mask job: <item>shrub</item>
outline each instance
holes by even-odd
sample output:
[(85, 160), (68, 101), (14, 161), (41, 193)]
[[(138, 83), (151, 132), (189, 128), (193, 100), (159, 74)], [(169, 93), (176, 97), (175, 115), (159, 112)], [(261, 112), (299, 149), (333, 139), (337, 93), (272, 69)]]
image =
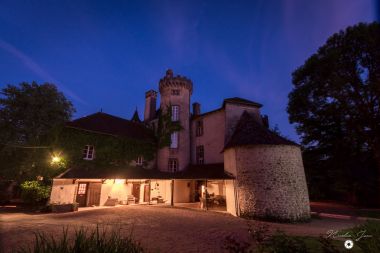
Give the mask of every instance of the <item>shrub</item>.
[(50, 195), (51, 187), (42, 184), (37, 181), (25, 181), (25, 182), (21, 184), (21, 197), (26, 203), (37, 204), (45, 204), (48, 199)]
[(321, 246), (321, 252), (326, 253), (340, 253), (341, 251), (337, 249), (333, 242), (334, 241), (330, 238), (328, 238), (321, 236), (318, 239), (318, 241)]
[(235, 238), (231, 236), (226, 237), (224, 243), (223, 248), (229, 252), (238, 253), (249, 253), (253, 252), (258, 253), (306, 253), (310, 252), (302, 238), (287, 235), (283, 232), (279, 231), (272, 235), (269, 234), (269, 230), (268, 225), (259, 225), (255, 224), (253, 225), (248, 225), (248, 231), (250, 235), (249, 242), (240, 241)]
[(252, 246), (251, 244), (243, 241), (240, 241), (236, 238), (232, 236), (227, 236), (224, 241), (223, 246), (223, 248), (227, 251), (231, 253), (251, 253), (253, 252), (251, 248)]
[(98, 225), (95, 229), (91, 229), (81, 228), (75, 231), (74, 237), (69, 239), (67, 228), (63, 228), (63, 232), (62, 236), (57, 238), (55, 235), (48, 235), (44, 233), (36, 232), (34, 244), (32, 247), (21, 248), (16, 252), (18, 253), (79, 253), (83, 252), (88, 253), (135, 253), (144, 252), (144, 250), (139, 243), (134, 241), (131, 234), (127, 237), (122, 237), (119, 230), (113, 230), (109, 232), (105, 229), (99, 229)]
[(304, 241), (300, 238), (292, 236), (289, 236), (284, 233), (280, 231), (278, 231), (266, 242), (265, 242), (267, 249), (268, 250), (264, 252), (283, 253), (306, 253), (310, 252), (307, 247)]

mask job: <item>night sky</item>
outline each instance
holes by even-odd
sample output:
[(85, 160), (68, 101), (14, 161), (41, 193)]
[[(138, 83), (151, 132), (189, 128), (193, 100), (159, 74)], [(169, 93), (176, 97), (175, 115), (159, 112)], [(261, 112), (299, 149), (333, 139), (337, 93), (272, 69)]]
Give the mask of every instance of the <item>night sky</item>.
[(220, 107), (224, 98), (237, 96), (263, 103), (263, 113), (268, 115), (272, 126), (278, 124), (281, 132), (294, 140), (299, 140), (293, 126), (289, 124), (286, 110), (287, 96), (291, 89), (291, 73), (322, 45), (330, 35), (348, 26), (361, 22), (370, 22), (376, 19), (375, 0), (305, 0), (205, 1), (40, 1), (0, 1), (0, 89), (7, 84), (17, 84), (23, 81), (54, 82), (74, 104), (77, 110), (75, 118), (97, 112), (102, 108), (104, 112), (127, 118), (131, 117), (136, 106), (142, 119), (144, 107), (144, 92), (150, 89), (158, 89), (158, 81), (169, 67), (176, 73), (191, 78), (195, 87), (191, 102), (200, 101), (203, 113)]

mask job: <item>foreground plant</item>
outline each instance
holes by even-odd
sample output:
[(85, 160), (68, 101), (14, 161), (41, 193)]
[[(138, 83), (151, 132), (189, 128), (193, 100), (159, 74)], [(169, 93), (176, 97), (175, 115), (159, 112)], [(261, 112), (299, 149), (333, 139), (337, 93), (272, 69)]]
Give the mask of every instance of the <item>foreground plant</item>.
[(23, 247), (16, 251), (18, 253), (82, 253), (137, 253), (144, 252), (144, 250), (140, 244), (133, 239), (131, 234), (125, 237), (121, 235), (120, 230), (115, 230), (108, 231), (107, 229), (97, 226), (96, 229), (81, 228), (76, 230), (73, 237), (68, 236), (68, 228), (63, 228), (63, 232), (61, 237), (57, 237), (53, 235), (49, 235), (43, 232), (35, 232), (35, 238), (34, 245), (30, 247)]

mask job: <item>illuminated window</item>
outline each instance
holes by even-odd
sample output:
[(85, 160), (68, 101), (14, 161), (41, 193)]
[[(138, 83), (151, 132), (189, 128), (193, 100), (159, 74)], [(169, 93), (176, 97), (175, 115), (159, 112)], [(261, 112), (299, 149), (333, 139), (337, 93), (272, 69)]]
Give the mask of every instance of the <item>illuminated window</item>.
[(94, 146), (90, 145), (86, 145), (83, 151), (83, 159), (86, 160), (93, 160), (95, 155), (95, 153)]
[(136, 165), (141, 166), (143, 165), (143, 158), (144, 157), (141, 156), (137, 157), (136, 164)]
[(172, 89), (174, 90), (171, 90), (171, 95), (175, 96), (179, 96), (180, 94), (180, 90), (176, 89)]
[(196, 160), (197, 164), (204, 164), (204, 147), (202, 144), (201, 146), (197, 146), (196, 149)]
[(87, 193), (86, 192), (87, 184), (85, 183), (80, 183), (78, 187), (78, 195), (82, 195)]
[(171, 111), (172, 121), (174, 122), (179, 120), (179, 107), (178, 105), (175, 105), (171, 106)]
[(201, 120), (197, 121), (196, 122), (196, 136), (202, 136), (203, 134), (203, 121)]
[(178, 160), (176, 159), (170, 158), (168, 164), (168, 168), (169, 172), (176, 172), (178, 169)]
[(170, 148), (178, 148), (178, 132), (173, 132), (171, 135), (171, 141)]

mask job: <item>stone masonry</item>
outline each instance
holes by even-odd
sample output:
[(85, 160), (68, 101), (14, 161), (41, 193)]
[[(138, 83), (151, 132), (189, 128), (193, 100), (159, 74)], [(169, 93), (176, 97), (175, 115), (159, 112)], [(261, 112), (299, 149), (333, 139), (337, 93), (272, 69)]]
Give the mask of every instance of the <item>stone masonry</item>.
[(254, 145), (254, 146), (235, 147), (236, 177), (237, 181), (238, 199), (241, 216), (250, 216), (258, 218), (291, 221), (302, 220), (306, 220), (310, 218), (310, 211), (308, 193), (300, 149), (298, 146), (284, 145)]

